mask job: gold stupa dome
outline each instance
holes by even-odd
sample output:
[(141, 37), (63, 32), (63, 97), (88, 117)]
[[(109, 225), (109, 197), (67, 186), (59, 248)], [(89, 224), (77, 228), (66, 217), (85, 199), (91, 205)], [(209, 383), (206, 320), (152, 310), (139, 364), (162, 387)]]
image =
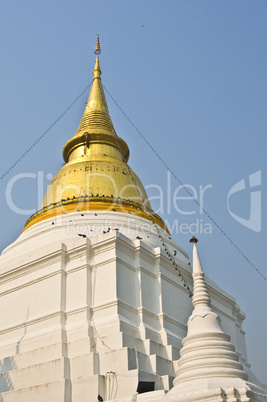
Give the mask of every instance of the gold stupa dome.
[(101, 81), (101, 72), (99, 62), (100, 47), (98, 35), (95, 51), (96, 55), (95, 67), (93, 72), (94, 78), (84, 113), (76, 133), (65, 145), (63, 149), (63, 156), (65, 163), (58, 173), (53, 178), (49, 185), (43, 200), (40, 210), (30, 217), (26, 223), (24, 230), (37, 223), (46, 219), (60, 215), (80, 211), (114, 211), (134, 214), (153, 221), (166, 230), (166, 226), (161, 218), (152, 211), (146, 192), (140, 180), (127, 164), (129, 156), (129, 150), (126, 142), (117, 135), (109, 115), (107, 104)]

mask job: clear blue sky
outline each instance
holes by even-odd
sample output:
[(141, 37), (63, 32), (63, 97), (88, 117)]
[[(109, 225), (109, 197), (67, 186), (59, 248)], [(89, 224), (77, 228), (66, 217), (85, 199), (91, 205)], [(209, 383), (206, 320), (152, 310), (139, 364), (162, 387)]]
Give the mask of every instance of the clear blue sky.
[[(130, 118), (182, 182), (191, 186), (198, 199), (204, 186), (209, 186), (204, 193), (204, 207), (224, 231), (266, 277), (267, 273), (266, 256), (267, 231), (266, 226), (266, 181), (267, 161), (266, 157), (267, 99), (267, 4), (266, 0), (182, 1), (127, 1), (49, 0), (45, 2), (12, 0), (0, 3), (0, 21), (1, 53), (0, 74), (1, 104), (0, 110), (1, 140), (0, 177), (73, 101), (92, 80), (96, 32), (100, 33), (102, 52), (100, 59), (103, 83)], [(163, 166), (120, 112), (111, 99), (107, 96), (111, 116), (117, 133), (127, 141), (131, 152), (129, 164), (146, 186), (153, 185), (147, 192), (152, 196), (158, 196), (156, 185), (164, 190), (163, 206), (156, 199), (152, 202), (154, 209), (161, 207), (161, 214), (174, 228), (173, 238), (191, 255), (191, 246), (188, 242), (194, 229), (200, 241), (199, 250), (204, 270), (220, 286), (235, 297), (247, 316), (244, 325), (246, 335), (249, 360), (258, 378), (267, 383), (267, 313), (267, 284), (252, 268), (213, 224), (209, 235), (202, 230), (210, 223), (206, 215), (199, 213), (197, 205), (191, 200), (180, 200), (173, 202), (173, 196), (184, 195), (178, 189), (179, 183), (172, 179), (170, 192), (167, 187), (167, 173)], [(21, 215), (11, 210), (6, 198), (6, 190), (19, 175), (44, 176), (43, 188), (48, 184), (47, 175), (56, 173), (63, 162), (61, 154), (64, 143), (75, 133), (83, 112), (88, 94), (85, 94), (66, 115), (0, 183), (1, 228), (0, 251), (18, 237), (29, 215)], [(12, 199), (16, 207), (24, 210), (37, 208), (37, 180), (24, 178), (13, 186)], [(231, 188), (243, 179), (235, 193), (229, 196)], [(260, 210), (259, 194), (262, 200), (262, 209)], [(227, 195), (229, 199), (230, 215), (227, 205)]]

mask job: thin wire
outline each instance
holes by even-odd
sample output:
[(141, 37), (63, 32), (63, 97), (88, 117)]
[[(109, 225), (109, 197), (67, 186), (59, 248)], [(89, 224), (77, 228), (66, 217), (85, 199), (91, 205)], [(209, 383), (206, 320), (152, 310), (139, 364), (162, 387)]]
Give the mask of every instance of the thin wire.
[(17, 161), (12, 164), (9, 168), (0, 178), (1, 181), (5, 176), (6, 176), (15, 168), (17, 164), (19, 164), (22, 160), (46, 135), (65, 115), (83, 95), (89, 88), (91, 86), (92, 82), (79, 94), (79, 95), (65, 110), (48, 128), (29, 148), (25, 151)]
[(242, 256), (246, 261), (258, 274), (267, 284), (267, 279), (264, 275), (252, 262), (244, 253), (234, 242), (226, 233), (217, 223), (214, 219), (204, 208), (192, 194), (188, 189), (172, 170), (171, 170), (167, 164), (163, 159), (148, 141), (128, 116), (123, 110), (104, 85), (103, 86), (107, 93), (121, 112), (133, 127), (148, 146), (161, 162), (174, 178), (183, 188), (187, 193), (202, 210), (214, 225), (226, 238), (230, 243)]
[(161, 235), (159, 227), (156, 224), (154, 219), (153, 216), (149, 210), (146, 205), (146, 201), (143, 196), (137, 183), (132, 171), (127, 163), (127, 161), (120, 144), (118, 138), (116, 131), (114, 129), (115, 138), (122, 157), (123, 162), (126, 164), (128, 171), (129, 175), (130, 175), (133, 182), (136, 190), (139, 196), (142, 201), (143, 209), (148, 216), (157, 233), (158, 237), (161, 242), (166, 254), (169, 259), (169, 260), (173, 265), (176, 271), (177, 271), (181, 281), (183, 281), (185, 287), (187, 292), (189, 295), (189, 297), (192, 297), (193, 295), (186, 280), (185, 279), (180, 270), (180, 268), (176, 262), (174, 257), (171, 253), (168, 247), (165, 243), (163, 238)]
[[(92, 319), (93, 328), (97, 336), (103, 345), (111, 351), (113, 351), (102, 339), (97, 330), (95, 324), (95, 323)], [(106, 349), (101, 349), (104, 350)], [(97, 349), (99, 349), (98, 347)]]

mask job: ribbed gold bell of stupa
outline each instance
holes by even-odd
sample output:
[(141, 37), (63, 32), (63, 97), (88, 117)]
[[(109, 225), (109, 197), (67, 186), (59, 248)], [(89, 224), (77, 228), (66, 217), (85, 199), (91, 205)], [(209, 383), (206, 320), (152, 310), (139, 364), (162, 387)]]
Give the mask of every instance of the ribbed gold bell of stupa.
[(93, 72), (94, 77), (89, 96), (84, 113), (76, 133), (65, 145), (63, 149), (63, 156), (65, 164), (50, 182), (42, 204), (40, 210), (30, 217), (26, 223), (24, 230), (39, 222), (52, 217), (78, 211), (114, 211), (134, 214), (153, 221), (166, 230), (166, 226), (161, 218), (152, 211), (146, 192), (141, 182), (128, 165), (129, 150), (125, 141), (117, 136), (109, 115), (107, 103), (101, 81), (101, 72), (99, 62), (100, 46), (98, 35), (95, 49), (96, 57), (95, 66)]

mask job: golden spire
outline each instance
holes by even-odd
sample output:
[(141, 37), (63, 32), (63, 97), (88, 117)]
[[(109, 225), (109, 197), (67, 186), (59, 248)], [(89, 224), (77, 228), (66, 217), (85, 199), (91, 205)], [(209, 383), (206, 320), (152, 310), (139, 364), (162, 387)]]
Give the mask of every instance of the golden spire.
[(97, 55), (101, 53), (100, 43), (99, 38), (99, 33), (97, 33), (97, 39), (95, 48), (94, 53)]
[[(93, 72), (94, 78), (84, 113), (76, 133), (65, 145), (63, 149), (63, 157), (66, 163), (54, 177), (49, 185), (40, 210), (27, 221), (25, 229), (40, 221), (59, 215), (78, 211), (107, 210), (135, 214), (151, 220), (147, 210), (152, 215), (155, 222), (162, 227), (167, 230), (165, 225), (161, 218), (151, 210), (146, 192), (140, 180), (127, 164), (129, 156), (129, 150), (125, 141), (117, 135), (109, 115), (107, 104), (101, 80), (101, 73), (99, 61), (100, 47), (99, 36), (98, 34), (95, 49), (96, 58)], [(143, 207), (144, 202), (147, 208)]]
[(95, 48), (94, 53), (96, 54), (95, 67), (93, 72), (94, 76), (94, 80), (96, 78), (99, 78), (100, 80), (101, 72), (99, 62), (99, 55), (101, 52), (99, 37), (99, 32), (97, 35), (97, 39)]
[(93, 72), (94, 76), (94, 79), (99, 78), (100, 80), (101, 73), (99, 61), (99, 55), (101, 52), (100, 46), (99, 43), (99, 35), (97, 38), (97, 41), (94, 53), (96, 54), (95, 67)]
[[(95, 49), (96, 58), (93, 73), (94, 77), (85, 110), (75, 136), (66, 143), (63, 149), (63, 157), (66, 163), (68, 160), (74, 145), (77, 149), (77, 142), (83, 144), (89, 140), (84, 137), (92, 134), (96, 134), (108, 135), (110, 140), (117, 145), (117, 148), (122, 150), (127, 161), (130, 153), (127, 144), (117, 136), (111, 120), (109, 114), (108, 108), (103, 88), (101, 80), (101, 73), (99, 59), (99, 55), (101, 51), (99, 39), (99, 35), (98, 33)], [(118, 144), (118, 140), (114, 140), (116, 136), (119, 140), (119, 147)], [(81, 154), (84, 154), (83, 150), (81, 148)]]

